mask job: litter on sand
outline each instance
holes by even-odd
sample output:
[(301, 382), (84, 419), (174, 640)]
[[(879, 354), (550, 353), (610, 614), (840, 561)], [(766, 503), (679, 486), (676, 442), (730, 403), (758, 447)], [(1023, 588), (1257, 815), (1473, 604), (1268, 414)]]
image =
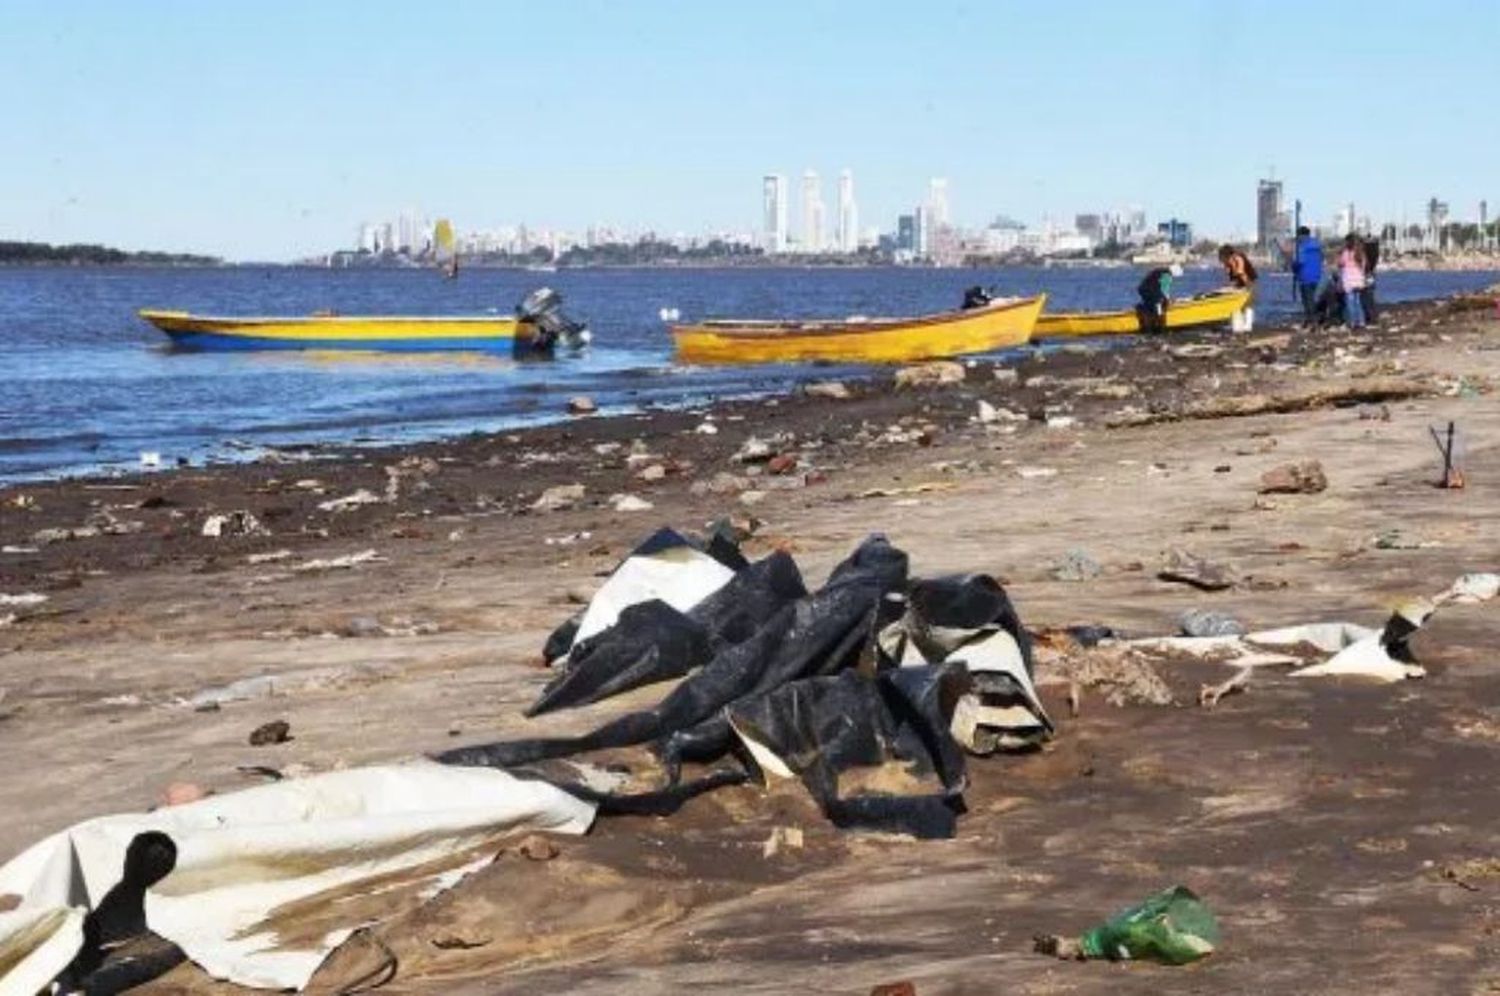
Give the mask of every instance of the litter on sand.
[(502, 839), (522, 832), (585, 833), (594, 818), (595, 806), (544, 782), (484, 769), (459, 769), (424, 763), (362, 768), (276, 782), (142, 814), (108, 816), (86, 821), (40, 841), (0, 868), (0, 894), (20, 897), (19, 906), (0, 914), (0, 963), (9, 967), (0, 984), (3, 993), (39, 993), (61, 976), (64, 991), (105, 991), (91, 977), (109, 970), (108, 947), (147, 930), (169, 944), (156, 974), (187, 957), (215, 978), (264, 989), (301, 989), (329, 953), (359, 927), (409, 908), (492, 860)]
[(1192, 891), (1182, 886), (1176, 886), (1151, 897), (1137, 905), (1126, 909), (1074, 939), (1041, 934), (1034, 940), (1037, 952), (1070, 959), (1147, 960), (1173, 965), (1187, 964), (1211, 954), (1221, 942), (1220, 928), (1212, 912)]

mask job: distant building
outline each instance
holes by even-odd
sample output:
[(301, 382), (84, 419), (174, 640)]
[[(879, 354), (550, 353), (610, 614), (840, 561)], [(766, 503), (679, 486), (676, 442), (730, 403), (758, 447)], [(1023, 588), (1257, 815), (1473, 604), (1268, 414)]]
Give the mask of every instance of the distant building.
[(1102, 217), (1098, 214), (1080, 214), (1075, 216), (1074, 227), (1080, 234), (1089, 237), (1095, 244), (1104, 242), (1104, 226)]
[(817, 171), (807, 170), (803, 177), (803, 213), (802, 250), (808, 252), (822, 252), (825, 224), (820, 179)]
[(859, 236), (857, 207), (854, 197), (852, 173), (849, 169), (844, 169), (840, 175), (838, 193), (838, 239), (840, 252), (852, 254), (859, 250)]
[(895, 243), (895, 249), (914, 252), (916, 248), (916, 222), (914, 214), (905, 214), (898, 216)]
[(1283, 181), (1271, 179), (1262, 179), (1257, 184), (1257, 248), (1268, 250), (1291, 235), (1289, 217), (1283, 208)]
[(1164, 237), (1171, 247), (1177, 249), (1187, 249), (1193, 244), (1193, 234), (1191, 225), (1187, 222), (1176, 218), (1172, 218), (1157, 225), (1157, 231), (1159, 235)]
[(763, 219), (762, 226), (763, 244), (766, 251), (773, 253), (786, 253), (788, 246), (788, 223), (787, 182), (784, 174), (766, 174), (763, 179)]
[(930, 209), (925, 204), (916, 208), (914, 212), (914, 240), (913, 251), (920, 257), (930, 256), (932, 249), (932, 221)]
[(928, 201), (929, 223), (934, 226), (947, 226), (951, 223), (948, 194), (948, 182), (946, 178), (936, 177), (930, 180)]

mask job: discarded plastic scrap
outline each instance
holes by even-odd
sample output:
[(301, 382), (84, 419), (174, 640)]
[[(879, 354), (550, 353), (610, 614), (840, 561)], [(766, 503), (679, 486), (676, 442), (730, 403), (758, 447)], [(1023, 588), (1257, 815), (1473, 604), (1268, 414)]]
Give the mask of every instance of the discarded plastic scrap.
[[(565, 624), (549, 638), (545, 656), (562, 660), (560, 672), (532, 709), (533, 713), (589, 702), (648, 681), (683, 678), (656, 706), (619, 717), (582, 736), (504, 742), (449, 750), (437, 758), (449, 764), (505, 766), (529, 765), (601, 749), (648, 744), (662, 761), (664, 788), (631, 796), (582, 791), (605, 811), (658, 812), (697, 791), (749, 779), (799, 778), (834, 824), (935, 837), (953, 835), (965, 785), (963, 747), (980, 754), (1034, 744), (1053, 732), (1032, 684), (1029, 640), (1001, 586), (986, 575), (910, 580), (906, 555), (877, 535), (866, 540), (810, 594), (792, 558), (782, 551), (748, 565), (720, 534), (707, 552), (666, 530), (625, 558), (581, 618), (608, 617), (611, 624), (579, 640), (583, 622)], [(682, 781), (684, 762), (715, 766), (696, 781)], [(677, 606), (658, 595), (670, 589)]]
[(1062, 958), (1125, 960), (1150, 960), (1172, 965), (1188, 964), (1212, 953), (1221, 941), (1220, 929), (1212, 912), (1192, 891), (1182, 886), (1176, 886), (1151, 897), (1138, 905), (1122, 911), (1074, 940), (1052, 936), (1037, 936), (1035, 950)]
[(546, 783), (492, 771), (465, 771), (421, 763), (347, 770), (277, 782), (146, 813), (97, 817), (45, 838), (0, 868), (0, 895), (20, 896), (20, 906), (0, 916), (0, 993), (36, 993), (67, 970), (67, 990), (95, 991), (96, 972), (111, 970), (105, 947), (149, 931), (181, 950), (156, 961), (158, 975), (186, 955), (213, 976), (256, 988), (301, 989), (331, 950), (362, 925), (399, 912), (400, 888), (427, 897), (493, 859), (497, 841), (514, 833), (540, 830), (581, 835), (593, 821), (595, 806)]

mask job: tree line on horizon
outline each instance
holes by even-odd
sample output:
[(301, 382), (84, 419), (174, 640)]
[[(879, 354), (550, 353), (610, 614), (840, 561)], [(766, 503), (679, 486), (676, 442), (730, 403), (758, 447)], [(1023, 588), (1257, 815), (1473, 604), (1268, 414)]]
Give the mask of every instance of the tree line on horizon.
[(56, 245), (46, 243), (18, 241), (0, 241), (0, 265), (113, 265), (136, 264), (163, 265), (217, 265), (222, 263), (221, 258), (197, 254), (142, 251), (131, 252), (96, 244), (78, 244)]

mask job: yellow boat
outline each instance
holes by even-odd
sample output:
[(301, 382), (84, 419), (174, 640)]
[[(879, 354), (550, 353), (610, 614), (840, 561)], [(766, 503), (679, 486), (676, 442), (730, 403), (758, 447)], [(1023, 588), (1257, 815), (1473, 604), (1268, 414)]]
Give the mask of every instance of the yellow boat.
[(911, 318), (860, 318), (798, 321), (716, 320), (671, 326), (678, 362), (694, 364), (742, 364), (799, 361), (824, 361), (890, 363), (985, 352), (1027, 344), (1045, 303), (1045, 294), (1033, 298), (997, 300), (970, 309)]
[[(1249, 299), (1249, 291), (1236, 288), (1226, 288), (1199, 296), (1172, 300), (1166, 310), (1165, 324), (1168, 331), (1217, 326), (1228, 323), (1233, 314), (1245, 306)], [(1035, 336), (1039, 338), (1140, 333), (1141, 329), (1139, 313), (1133, 309), (1110, 312), (1062, 312), (1041, 315), (1035, 326)]]
[(530, 293), (517, 307), (515, 315), (439, 316), (372, 316), (325, 314), (287, 317), (215, 317), (168, 310), (142, 310), (137, 313), (184, 348), (210, 350), (360, 350), (390, 352), (475, 351), (550, 352), (557, 342), (573, 347), (590, 341), (586, 326), (561, 314), (561, 296), (546, 287)]

